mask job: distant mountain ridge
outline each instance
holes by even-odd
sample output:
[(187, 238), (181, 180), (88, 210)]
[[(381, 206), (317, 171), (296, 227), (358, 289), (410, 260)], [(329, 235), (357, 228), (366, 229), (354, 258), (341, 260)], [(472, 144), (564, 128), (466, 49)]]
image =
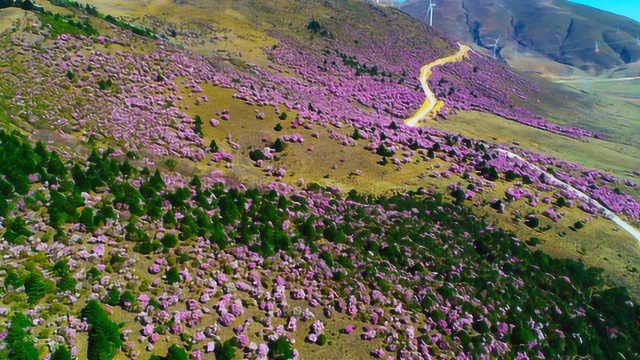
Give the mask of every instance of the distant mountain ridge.
[[(559, 63), (568, 65), (592, 74), (600, 74), (607, 70), (635, 62), (640, 61), (640, 23), (628, 18), (564, 0), (437, 0), (434, 16), (434, 27), (438, 30), (466, 43), (474, 43), (492, 52), (497, 40), (496, 53), (504, 58), (516, 60), (519, 54), (533, 52)], [(410, 0), (403, 3), (397, 3), (398, 8), (421, 20), (426, 18), (429, 0)]]

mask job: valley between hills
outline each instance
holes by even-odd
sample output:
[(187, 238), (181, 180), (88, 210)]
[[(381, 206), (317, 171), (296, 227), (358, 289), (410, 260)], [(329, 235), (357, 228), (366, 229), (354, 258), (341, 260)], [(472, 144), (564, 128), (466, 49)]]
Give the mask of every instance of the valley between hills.
[(0, 254), (4, 257), (0, 270), (0, 359), (262, 359), (591, 358), (638, 357), (640, 334), (637, 301), (640, 296), (638, 222), (640, 215), (639, 106), (632, 91), (594, 83), (588, 91), (573, 83), (561, 84), (516, 69), (448, 38), (396, 9), (358, 0), (300, 1), (220, 0), (87, 1), (58, 0), (40, 3), (0, 2)]

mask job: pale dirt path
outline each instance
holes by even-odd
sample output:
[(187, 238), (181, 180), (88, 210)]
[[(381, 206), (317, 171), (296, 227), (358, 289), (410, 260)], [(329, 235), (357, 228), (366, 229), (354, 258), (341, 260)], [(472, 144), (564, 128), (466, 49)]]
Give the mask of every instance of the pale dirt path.
[(458, 43), (460, 50), (455, 54), (442, 58), (436, 60), (426, 65), (421, 68), (420, 79), (426, 98), (423, 104), (412, 117), (404, 120), (405, 124), (412, 127), (417, 125), (419, 121), (427, 117), (434, 109), (438, 105), (438, 101), (429, 86), (427, 80), (431, 76), (433, 67), (456, 61), (462, 61), (471, 48), (466, 45)]
[(635, 238), (640, 244), (640, 232), (631, 225), (623, 220), (615, 214), (583, 192), (560, 180), (551, 174), (532, 164), (518, 155), (502, 149), (498, 149), (498, 152), (504, 153), (509, 158), (515, 158), (526, 163), (530, 167), (544, 173), (546, 178), (551, 180), (551, 182), (560, 187), (571, 192), (580, 198), (596, 206), (605, 217), (611, 220)]
[(600, 79), (596, 78), (590, 79), (564, 79), (552, 80), (553, 82), (558, 83), (587, 83), (610, 82), (614, 82), (627, 81), (636, 80), (640, 79), (640, 77), (623, 77), (625, 78), (620, 78)]

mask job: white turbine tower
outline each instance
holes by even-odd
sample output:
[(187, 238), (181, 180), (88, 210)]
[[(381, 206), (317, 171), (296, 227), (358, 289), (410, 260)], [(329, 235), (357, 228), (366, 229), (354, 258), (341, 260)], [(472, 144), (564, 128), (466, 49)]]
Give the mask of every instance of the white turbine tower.
[(597, 40), (595, 43), (595, 52), (598, 53), (600, 52)]
[[(427, 14), (428, 19), (429, 17), (429, 26), (432, 27), (433, 27), (433, 15), (434, 9), (436, 5), (433, 1), (434, 0), (429, 0), (429, 4)], [(426, 18), (425, 19), (426, 21)]]
[(492, 54), (494, 59), (496, 58), (497, 54), (497, 49), (498, 43), (500, 39), (501, 35), (499, 35), (499, 36), (496, 40), (493, 46)]

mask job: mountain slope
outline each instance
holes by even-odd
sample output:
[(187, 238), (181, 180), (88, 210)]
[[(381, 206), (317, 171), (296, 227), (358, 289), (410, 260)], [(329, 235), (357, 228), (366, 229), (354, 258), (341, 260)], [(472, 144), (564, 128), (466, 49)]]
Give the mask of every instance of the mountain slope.
[[(498, 54), (504, 49), (508, 49), (508, 60), (517, 63), (518, 52), (525, 55), (530, 51), (559, 63), (568, 65), (592, 74), (599, 74), (607, 70), (626, 64), (637, 62), (640, 58), (640, 44), (637, 40), (640, 24), (627, 18), (563, 0), (535, 0), (517, 1), (513, 0), (481, 1), (452, 0), (436, 2), (434, 28), (466, 43), (474, 43)], [(399, 8), (420, 19), (425, 19), (428, 4), (427, 0), (415, 0), (399, 4)]]
[[(443, 132), (430, 120), (418, 127), (404, 126), (403, 120), (421, 105), (425, 95), (416, 76), (423, 65), (456, 52), (455, 44), (401, 12), (360, 1), (144, 1), (96, 1), (97, 9), (66, 2), (65, 9), (46, 4), (44, 8), (72, 15), (69, 19), (26, 11), (15, 28), (0, 36), (0, 122), (15, 134), (0, 131), (0, 206), (3, 261), (0, 324), (10, 335), (0, 355), (32, 345), (44, 357), (49, 339), (66, 345), (81, 358), (98, 347), (108, 353), (120, 346), (117, 358), (140, 358), (150, 353), (171, 358), (234, 358), (282, 358), (466, 357), (581, 356), (636, 356), (639, 340), (635, 299), (640, 293), (636, 264), (640, 264), (640, 244), (599, 213), (596, 201), (633, 224), (640, 216), (637, 164), (626, 162), (615, 175), (598, 168), (614, 156), (582, 166), (498, 139), (501, 134), (470, 136), (457, 118), (471, 117), (474, 130), (498, 118), (511, 129), (565, 144), (583, 143), (602, 151), (618, 145), (603, 139), (592, 129), (557, 123), (532, 105), (559, 94), (480, 54), (434, 69), (430, 85), (444, 105), (436, 122), (459, 127)], [(589, 194), (592, 200), (581, 200), (546, 173)], [(577, 103), (574, 94), (566, 94), (568, 110)], [(93, 319), (107, 325), (100, 337)], [(23, 308), (28, 320), (18, 317)]]

